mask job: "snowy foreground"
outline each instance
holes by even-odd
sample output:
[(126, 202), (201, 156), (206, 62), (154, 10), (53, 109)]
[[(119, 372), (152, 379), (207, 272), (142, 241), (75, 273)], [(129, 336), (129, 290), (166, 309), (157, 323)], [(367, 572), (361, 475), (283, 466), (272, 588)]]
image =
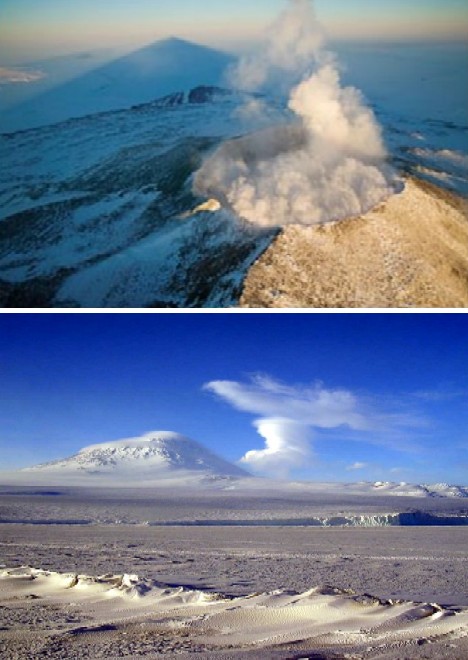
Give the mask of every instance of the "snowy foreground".
[(261, 528), (253, 530), (226, 529), (150, 528), (55, 526), (46, 529), (27, 525), (1, 526), (0, 604), (2, 613), (1, 651), (9, 658), (52, 657), (59, 658), (145, 656), (149, 657), (248, 658), (447, 658), (459, 660), (468, 653), (468, 615), (466, 558), (467, 528), (437, 530), (424, 528), (363, 530)]
[[(389, 599), (384, 601), (366, 595), (360, 596), (351, 591), (331, 588), (314, 588), (301, 594), (281, 590), (244, 597), (230, 598), (197, 590), (165, 587), (157, 583), (140, 579), (135, 575), (107, 575), (97, 578), (71, 573), (63, 574), (24, 567), (12, 570), (4, 569), (0, 574), (0, 592), (4, 599), (15, 598), (40, 600), (43, 607), (55, 612), (47, 622), (52, 630), (33, 636), (32, 648), (41, 651), (49, 646), (66, 648), (75, 657), (87, 647), (86, 638), (96, 636), (96, 652), (119, 652), (126, 645), (133, 654), (196, 652), (220, 656), (220, 650), (242, 648), (245, 657), (268, 657), (268, 649), (278, 647), (290, 652), (295, 648), (343, 648), (351, 650), (365, 650), (363, 657), (368, 656), (369, 643), (387, 650), (397, 647), (401, 650), (444, 636), (452, 641), (452, 648), (458, 648), (468, 629), (468, 612), (426, 603), (422, 604)], [(15, 615), (25, 607), (9, 606), (7, 613), (7, 628), (15, 626)], [(53, 632), (54, 625), (62, 630)]]

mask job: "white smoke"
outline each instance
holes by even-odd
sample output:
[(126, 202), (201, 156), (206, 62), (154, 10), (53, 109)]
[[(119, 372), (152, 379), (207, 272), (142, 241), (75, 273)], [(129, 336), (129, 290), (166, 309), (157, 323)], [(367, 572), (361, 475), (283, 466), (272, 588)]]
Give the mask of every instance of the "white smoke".
[(252, 450), (247, 452), (240, 461), (255, 471), (267, 473), (282, 477), (286, 477), (291, 469), (304, 467), (310, 464), (312, 458), (311, 441), (311, 434), (308, 426), (299, 422), (285, 418), (268, 418), (255, 420), (254, 425), (259, 435), (265, 439), (265, 448), (261, 450)]
[(257, 53), (242, 57), (236, 65), (229, 70), (228, 74), (229, 82), (237, 89), (253, 92), (263, 88), (269, 83), (276, 85), (289, 84), (285, 91), (289, 92), (291, 88), (291, 81), (296, 82), (310, 71), (310, 63), (325, 55), (323, 49), (325, 38), (322, 30), (316, 18), (313, 3), (308, 0), (289, 0), (289, 4), (268, 29), (265, 36), (265, 42)]
[(265, 376), (255, 376), (249, 384), (232, 381), (214, 381), (205, 385), (205, 389), (225, 400), (239, 410), (262, 416), (252, 423), (265, 442), (265, 449), (247, 451), (241, 461), (256, 471), (285, 477), (291, 469), (308, 466), (312, 459), (312, 427), (328, 429), (344, 426), (360, 431), (369, 430), (372, 426), (361, 411), (359, 402), (352, 393), (344, 390), (328, 390), (319, 384), (309, 387), (291, 387)]
[[(426, 424), (414, 411), (405, 411), (403, 401), (396, 401), (397, 412), (390, 410), (377, 399), (373, 400), (344, 389), (328, 389), (319, 383), (309, 386), (290, 386), (268, 376), (256, 375), (248, 382), (220, 380), (207, 383), (204, 388), (240, 411), (256, 415), (253, 425), (264, 441), (264, 448), (247, 451), (240, 461), (257, 472), (286, 477), (290, 470), (297, 468), (306, 468), (312, 464), (314, 457), (312, 441), (319, 431), (332, 429), (336, 438), (344, 437), (350, 441), (367, 442), (371, 444), (388, 446), (401, 451), (413, 451), (414, 447), (409, 439), (408, 429)], [(356, 462), (350, 469), (363, 469), (367, 465)]]
[(380, 128), (372, 111), (366, 105), (361, 93), (354, 88), (342, 86), (339, 69), (334, 56), (323, 50), (323, 33), (316, 19), (312, 0), (288, 0), (287, 8), (269, 32), (267, 42), (258, 55), (243, 58), (231, 74), (232, 81), (238, 88), (249, 91), (260, 90), (273, 83), (279, 91), (286, 85), (289, 98), (288, 106), (295, 118), (289, 126), (281, 126), (225, 144), (206, 161), (195, 177), (195, 191), (199, 194), (217, 198), (243, 218), (262, 226), (276, 226), (297, 223), (311, 225), (358, 215), (369, 210), (394, 192), (394, 175), (385, 164), (386, 152)]

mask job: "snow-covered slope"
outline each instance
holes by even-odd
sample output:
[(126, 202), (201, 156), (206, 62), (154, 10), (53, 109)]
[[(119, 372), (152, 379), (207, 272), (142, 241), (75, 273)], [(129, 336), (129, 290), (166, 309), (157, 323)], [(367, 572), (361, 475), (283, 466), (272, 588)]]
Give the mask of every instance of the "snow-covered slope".
[(232, 58), (225, 53), (175, 38), (156, 42), (139, 50), (104, 63), (100, 63), (94, 68), (78, 74), (73, 79), (63, 81), (63, 72), (52, 66), (38, 67), (37, 75), (49, 68), (50, 74), (44, 73), (42, 78), (29, 83), (26, 98), (17, 92), (18, 84), (10, 91), (4, 88), (0, 96), (0, 108), (3, 104), (0, 122), (0, 132), (12, 132), (57, 123), (73, 117), (82, 117), (90, 114), (131, 107), (177, 91), (187, 91), (198, 84), (215, 85), (220, 83), (224, 72)]
[(182, 92), (127, 110), (94, 115), (35, 130), (0, 136), (0, 306), (9, 307), (222, 307), (236, 305), (246, 271), (270, 243), (275, 231), (261, 231), (246, 224), (226, 210), (192, 212), (203, 200), (193, 196), (191, 176), (201, 165), (204, 155), (221, 141), (245, 130), (245, 123), (234, 113), (240, 104), (236, 96), (208, 86), (200, 86), (186, 94)]
[[(467, 524), (466, 509), (462, 503), (468, 496), (468, 487), (445, 484), (415, 484), (400, 482), (352, 482), (346, 483), (278, 480), (254, 476), (210, 451), (199, 443), (175, 432), (155, 431), (141, 436), (87, 446), (72, 456), (12, 472), (0, 472), (0, 494), (7, 485), (31, 487), (49, 486), (60, 487), (71, 486), (119, 488), (164, 488), (167, 493), (179, 493), (189, 489), (191, 493), (209, 492), (227, 492), (235, 497), (245, 495), (259, 501), (262, 512), (265, 503), (278, 498), (290, 503), (297, 501), (297, 507), (282, 513), (281, 507), (270, 516), (268, 508), (257, 517), (248, 515), (244, 524), (261, 524), (261, 520), (271, 518), (287, 525), (296, 524), (328, 526), (345, 525), (452, 524), (450, 516), (445, 523), (438, 516), (445, 512), (448, 516), (463, 513), (463, 522), (454, 524)], [(421, 511), (436, 515), (435, 522), (421, 518), (413, 502), (435, 500), (429, 509), (424, 504)], [(410, 497), (411, 507), (396, 509), (388, 503), (392, 501), (406, 501)], [(436, 501), (451, 500), (455, 508), (439, 510)], [(362, 503), (372, 503), (373, 508), (360, 511)], [(326, 515), (317, 515), (317, 507), (327, 510), (331, 507)], [(233, 519), (239, 524), (243, 519), (240, 510)], [(229, 516), (224, 522), (231, 524)]]
[(122, 478), (136, 483), (180, 478), (188, 480), (194, 477), (208, 477), (212, 479), (218, 479), (248, 477), (248, 473), (209, 451), (200, 444), (177, 433), (156, 431), (139, 437), (89, 446), (83, 449), (77, 455), (22, 470), (33, 478), (37, 476), (48, 476), (51, 481), (69, 478), (76, 479), (87, 477), (99, 479), (104, 478), (118, 486)]

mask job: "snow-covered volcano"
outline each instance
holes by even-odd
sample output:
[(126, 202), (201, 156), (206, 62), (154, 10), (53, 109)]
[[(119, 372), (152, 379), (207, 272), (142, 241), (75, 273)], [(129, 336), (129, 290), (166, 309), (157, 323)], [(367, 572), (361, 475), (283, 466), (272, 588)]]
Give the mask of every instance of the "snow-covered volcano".
[(98, 477), (118, 482), (122, 479), (133, 482), (156, 482), (160, 480), (182, 478), (187, 479), (205, 477), (212, 478), (239, 478), (248, 476), (247, 472), (216, 455), (195, 441), (173, 432), (156, 431), (139, 437), (131, 438), (89, 446), (84, 448), (71, 457), (28, 468), (22, 471), (30, 474), (47, 476), (51, 480), (68, 477), (73, 479)]

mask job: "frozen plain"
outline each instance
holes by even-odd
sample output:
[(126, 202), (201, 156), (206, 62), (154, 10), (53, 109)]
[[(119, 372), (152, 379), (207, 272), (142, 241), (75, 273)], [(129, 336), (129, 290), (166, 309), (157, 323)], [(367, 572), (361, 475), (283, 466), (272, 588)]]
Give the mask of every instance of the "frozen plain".
[(42, 657), (138, 657), (291, 658), (463, 658), (468, 653), (468, 526), (314, 527), (303, 523), (313, 516), (366, 515), (416, 511), (449, 516), (466, 514), (466, 498), (363, 496), (341, 494), (177, 493), (165, 490), (58, 489), (3, 488), (0, 497), (2, 523), (0, 527), (0, 594), (1, 616), (0, 649), (11, 658)]

